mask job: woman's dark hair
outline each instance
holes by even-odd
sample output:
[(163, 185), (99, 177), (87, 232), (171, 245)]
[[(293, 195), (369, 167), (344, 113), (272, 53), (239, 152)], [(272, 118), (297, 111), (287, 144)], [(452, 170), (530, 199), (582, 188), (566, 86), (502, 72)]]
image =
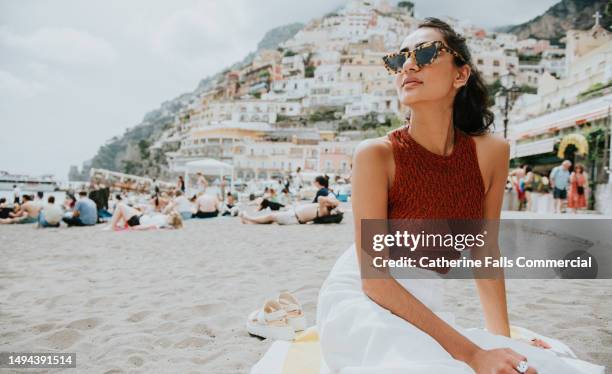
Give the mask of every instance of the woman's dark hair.
[(454, 57), (454, 64), (458, 67), (469, 65), (471, 69), (471, 74), (466, 84), (458, 90), (453, 103), (453, 122), (455, 127), (470, 135), (479, 135), (487, 132), (489, 127), (493, 124), (494, 119), (494, 115), (488, 108), (488, 94), (486, 85), (480, 73), (474, 65), (465, 38), (460, 35), (447, 23), (437, 18), (426, 18), (423, 22), (418, 25), (418, 28), (433, 28), (439, 31), (442, 35), (447, 46), (459, 54), (464, 60)]
[(315, 181), (322, 186), (326, 188), (328, 188), (329, 184), (329, 177), (321, 175), (320, 175), (315, 178)]

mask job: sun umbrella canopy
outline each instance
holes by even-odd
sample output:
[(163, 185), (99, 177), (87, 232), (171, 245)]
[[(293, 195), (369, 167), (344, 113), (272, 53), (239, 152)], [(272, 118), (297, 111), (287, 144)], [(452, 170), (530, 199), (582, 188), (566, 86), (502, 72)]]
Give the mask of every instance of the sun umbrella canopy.
[(201, 173), (205, 175), (227, 175), (232, 173), (233, 166), (215, 159), (208, 158), (204, 159), (192, 161), (186, 163), (186, 169), (188, 173)]

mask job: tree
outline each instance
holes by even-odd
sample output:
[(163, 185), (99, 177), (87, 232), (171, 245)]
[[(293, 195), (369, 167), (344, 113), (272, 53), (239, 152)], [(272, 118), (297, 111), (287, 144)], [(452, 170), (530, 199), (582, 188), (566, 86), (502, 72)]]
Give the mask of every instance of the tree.
[(305, 76), (306, 78), (310, 78), (314, 77), (314, 73), (316, 69), (316, 67), (314, 66), (307, 66), (305, 69)]
[(400, 8), (404, 8), (413, 9), (415, 4), (409, 1), (401, 1), (396, 5)]

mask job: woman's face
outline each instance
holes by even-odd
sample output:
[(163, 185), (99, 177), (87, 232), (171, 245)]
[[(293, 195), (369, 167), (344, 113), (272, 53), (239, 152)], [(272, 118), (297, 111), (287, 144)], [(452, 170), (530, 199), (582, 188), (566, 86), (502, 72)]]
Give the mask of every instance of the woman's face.
[[(457, 90), (466, 83), (469, 76), (470, 69), (468, 65), (459, 68), (454, 64), (452, 55), (445, 51), (439, 51), (438, 57), (430, 64), (419, 68), (413, 58), (407, 59), (401, 71), (396, 75), (395, 84), (399, 100), (402, 105), (411, 106), (422, 102), (433, 101), (439, 101), (445, 99), (452, 101)], [(419, 28), (405, 38), (400, 47), (400, 51), (407, 49), (411, 51), (420, 44), (431, 41), (442, 41), (446, 45), (442, 35), (436, 28)]]

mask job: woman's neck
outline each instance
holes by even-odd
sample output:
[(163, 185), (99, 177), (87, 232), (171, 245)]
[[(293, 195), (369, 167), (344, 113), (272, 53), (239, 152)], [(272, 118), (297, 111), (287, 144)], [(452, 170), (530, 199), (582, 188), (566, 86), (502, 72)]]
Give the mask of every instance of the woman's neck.
[(452, 121), (453, 110), (452, 105), (448, 106), (441, 106), (439, 102), (422, 104), (411, 108), (409, 135), (418, 143), (431, 152), (443, 156), (450, 155), (454, 146), (454, 140), (455, 130)]

